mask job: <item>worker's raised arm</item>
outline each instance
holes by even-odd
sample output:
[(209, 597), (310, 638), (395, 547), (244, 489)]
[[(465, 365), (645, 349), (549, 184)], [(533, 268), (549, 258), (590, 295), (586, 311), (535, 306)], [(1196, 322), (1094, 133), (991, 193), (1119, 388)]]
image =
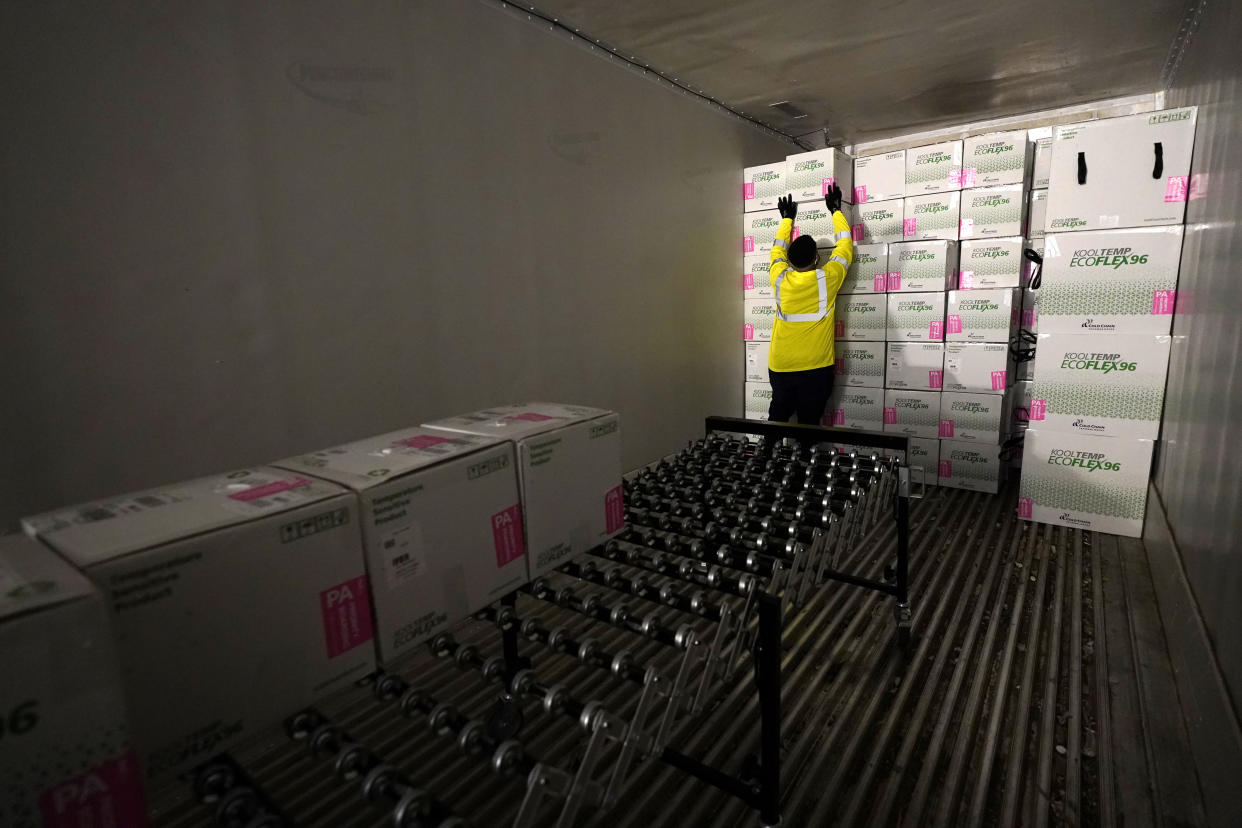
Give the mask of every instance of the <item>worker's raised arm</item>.
[(788, 257), (788, 247), (792, 238), (793, 224), (797, 210), (797, 205), (791, 194), (778, 199), (778, 209), (781, 216), (781, 221), (770, 254), (770, 274), (774, 277), (789, 266)]
[(845, 279), (848, 269), (853, 260), (853, 244), (849, 222), (842, 210), (842, 192), (835, 183), (825, 198), (826, 205), (833, 215), (833, 236), (834, 246), (823, 267), (830, 286), (839, 288)]

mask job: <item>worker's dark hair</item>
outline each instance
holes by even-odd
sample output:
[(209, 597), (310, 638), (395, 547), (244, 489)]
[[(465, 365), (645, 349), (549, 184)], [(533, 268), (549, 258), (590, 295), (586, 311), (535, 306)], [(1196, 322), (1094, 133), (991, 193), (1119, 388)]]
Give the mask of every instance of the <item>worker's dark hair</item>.
[(817, 253), (817, 246), (814, 238), (808, 235), (801, 235), (791, 243), (788, 249), (788, 258), (791, 266), (797, 269), (807, 269), (814, 265)]

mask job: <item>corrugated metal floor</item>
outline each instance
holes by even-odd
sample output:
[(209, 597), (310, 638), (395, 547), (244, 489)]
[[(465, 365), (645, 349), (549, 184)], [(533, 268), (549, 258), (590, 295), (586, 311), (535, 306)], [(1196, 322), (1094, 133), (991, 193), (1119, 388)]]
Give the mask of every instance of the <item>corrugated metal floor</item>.
[[(895, 646), (890, 602), (878, 594), (839, 584), (825, 585), (787, 625), (784, 641), (783, 825), (881, 825), (1208, 824), (1146, 555), (1141, 542), (1018, 521), (1013, 491), (997, 496), (934, 488), (912, 511), (911, 573), (915, 639), (907, 652)], [(403, 769), (477, 827), (507, 825), (524, 792), (521, 782), (492, 777), (484, 760), (457, 752), (448, 741), (361, 691), (320, 708), (358, 740)], [(275, 736), (235, 756), (300, 825), (390, 825), (387, 815), (360, 800), (356, 785), (342, 783), (302, 749)], [(649, 760), (631, 779), (617, 807), (586, 822), (619, 827), (755, 825), (758, 819), (736, 800), (659, 762)], [(746, 668), (711, 707), (676, 728), (670, 745), (729, 772), (738, 772), (747, 753), (758, 753), (757, 699)], [(634, 685), (526, 642), (522, 645), (546, 683), (563, 681), (581, 700), (600, 699), (613, 711), (628, 715), (637, 696)], [(628, 648), (638, 660), (673, 666), (673, 648), (605, 627), (547, 602), (523, 595), (517, 611), (595, 638), (608, 649)], [(429, 661), (407, 669), (406, 676), (471, 716), (485, 717), (496, 688), (444, 661)], [(528, 702), (523, 738), (531, 755), (567, 767), (582, 750), (581, 733), (567, 717), (549, 716)], [(876, 578), (891, 556), (896, 533), (883, 521), (841, 564), (841, 568)], [(159, 823), (183, 826), (212, 824), (203, 805), (165, 803)], [(472, 622), (458, 638), (498, 654), (497, 633), (489, 623)], [(644, 601), (578, 582), (580, 588), (641, 609)], [(703, 620), (664, 609), (666, 623)]]

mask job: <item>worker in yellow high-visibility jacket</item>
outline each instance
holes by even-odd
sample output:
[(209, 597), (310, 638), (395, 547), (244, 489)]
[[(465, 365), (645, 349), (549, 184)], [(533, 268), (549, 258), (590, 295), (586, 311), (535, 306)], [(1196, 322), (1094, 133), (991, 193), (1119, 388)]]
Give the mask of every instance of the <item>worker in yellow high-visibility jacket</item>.
[(841, 210), (842, 194), (835, 184), (824, 198), (833, 218), (833, 247), (830, 253), (821, 252), (815, 239), (806, 234), (790, 241), (798, 206), (790, 195), (777, 201), (782, 219), (770, 255), (770, 273), (776, 313), (769, 354), (769, 374), (772, 393), (768, 419), (775, 421), (790, 421), (795, 412), (800, 423), (819, 424), (824, 414), (834, 381), (834, 335), (836, 298), (853, 258), (853, 245), (849, 222)]

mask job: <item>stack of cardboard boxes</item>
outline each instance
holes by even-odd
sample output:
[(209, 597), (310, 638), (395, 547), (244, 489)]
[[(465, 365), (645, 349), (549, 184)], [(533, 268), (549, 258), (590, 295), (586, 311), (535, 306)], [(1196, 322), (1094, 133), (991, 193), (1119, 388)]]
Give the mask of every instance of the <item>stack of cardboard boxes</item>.
[(1042, 284), (1037, 293), (1039, 335), (1033, 380), (1027, 391), (1029, 426), (1025, 437), (1019, 515), (1036, 521), (1134, 536), (1141, 535), (1154, 442), (1159, 432), (1182, 239), (1185, 201), (1194, 197), (1189, 174), (1196, 118), (1194, 107), (1056, 127), (1053, 135)]

